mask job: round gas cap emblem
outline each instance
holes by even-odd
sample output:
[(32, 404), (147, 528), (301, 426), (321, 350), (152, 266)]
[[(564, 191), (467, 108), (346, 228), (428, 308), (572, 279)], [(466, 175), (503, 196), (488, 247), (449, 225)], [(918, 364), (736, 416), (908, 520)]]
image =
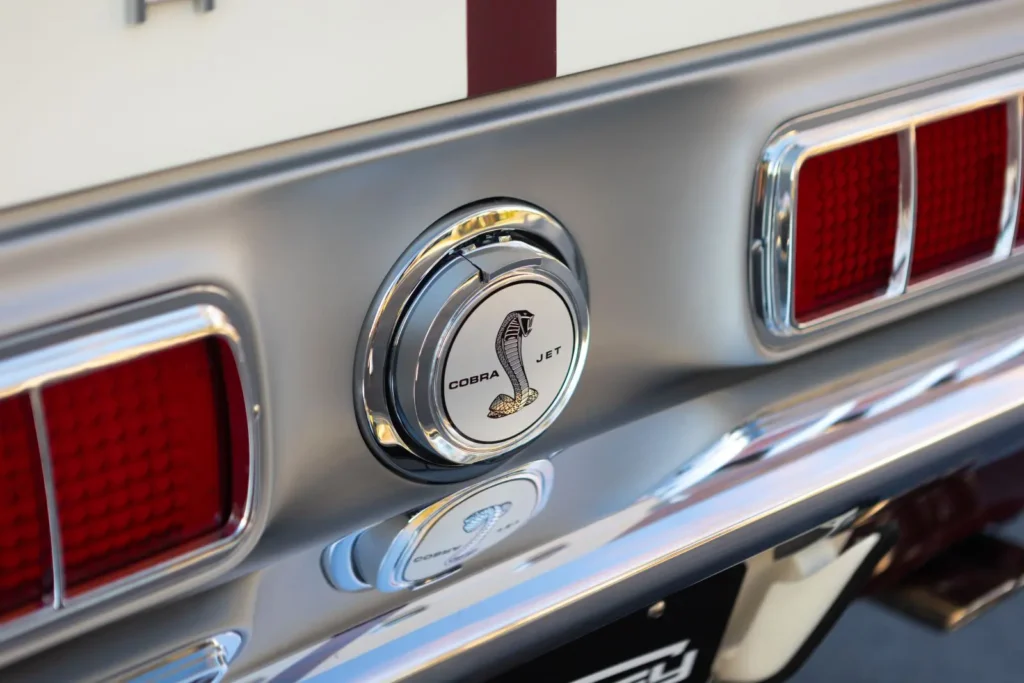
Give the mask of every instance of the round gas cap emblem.
[(523, 282), (506, 286), (490, 295), (473, 309), (456, 333), (448, 353), (442, 378), (444, 410), (455, 429), (467, 438), (480, 443), (496, 443), (512, 438), (529, 428), (541, 418), (559, 395), (571, 369), (575, 345), (575, 331), (571, 313), (563, 298), (549, 286), (533, 282)]
[(442, 221), (396, 268), (387, 288), (378, 294), (378, 307), (367, 323), (368, 336), (358, 356), (364, 373), (356, 386), (362, 431), (385, 462), (414, 476), (440, 481), (455, 481), (452, 465), (476, 465), (510, 453), (538, 437), (566, 406), (582, 372), (589, 339), (589, 317), (583, 268), (571, 238), (553, 218), (534, 208), (512, 204), (500, 204), (467, 210)]

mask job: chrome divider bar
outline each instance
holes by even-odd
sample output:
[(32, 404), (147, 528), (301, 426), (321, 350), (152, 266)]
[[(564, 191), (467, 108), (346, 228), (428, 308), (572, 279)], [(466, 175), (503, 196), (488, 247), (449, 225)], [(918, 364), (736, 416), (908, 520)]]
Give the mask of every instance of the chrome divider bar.
[(1022, 96), (1018, 94), (1007, 101), (1007, 165), (1005, 177), (1005, 190), (1000, 219), (1000, 228), (992, 258), (997, 261), (1009, 258), (1013, 251), (1015, 243), (1021, 191), (1022, 127)]
[(885, 296), (890, 297), (900, 296), (906, 291), (910, 277), (916, 225), (917, 203), (917, 161), (916, 126), (912, 125), (898, 134), (900, 172), (898, 221), (892, 269), (888, 286)]
[(29, 395), (34, 423), (35, 433), (41, 464), (41, 468), (47, 512), (52, 563), (53, 583), (53, 596), (52, 605), (55, 610), (63, 607), (65, 590), (63, 551), (57, 503), (57, 498), (50, 443), (44, 406), (40, 387), (36, 386), (30, 390)]
[[(1024, 328), (1017, 326), (950, 349), (946, 347), (910, 366), (889, 367), (865, 381), (764, 411), (696, 455), (653, 491), (595, 522), (556, 538), (410, 602), (367, 631), (340, 634), (322, 644), (322, 657), (309, 665), (302, 680), (319, 682), (453, 679), (486, 661), (496, 640), (509, 637), (517, 643), (553, 641), (564, 627), (596, 609), (629, 601), (629, 596), (686, 580), (698, 580), (722, 568), (723, 558), (739, 558), (764, 549), (761, 545), (793, 537), (852, 505), (872, 504), (882, 489), (889, 496), (922, 482), (941, 468), (979, 456), (968, 447), (1017, 423), (1024, 414)], [(678, 451), (681, 441), (667, 434), (655, 441), (643, 438), (673, 422), (664, 416), (652, 416), (615, 430), (612, 444), (645, 443)], [(555, 460), (593, 457), (596, 439), (566, 449)], [(241, 683), (264, 679), (258, 670)]]

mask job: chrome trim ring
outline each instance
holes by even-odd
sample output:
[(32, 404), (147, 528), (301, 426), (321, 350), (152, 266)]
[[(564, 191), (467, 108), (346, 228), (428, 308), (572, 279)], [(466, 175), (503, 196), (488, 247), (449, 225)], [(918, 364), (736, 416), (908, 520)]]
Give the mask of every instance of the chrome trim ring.
[[(935, 304), (1024, 273), (1024, 248), (1015, 247), (1021, 194), (1021, 154), (1024, 71), (1020, 59), (855, 102), (793, 120), (776, 130), (765, 147), (756, 174), (750, 253), (751, 296), (759, 335), (768, 348), (784, 349), (808, 342), (839, 337), (883, 322), (892, 307), (909, 308)], [(797, 321), (794, 312), (794, 293), (796, 238), (797, 177), (803, 163), (810, 157), (888, 134), (898, 135), (900, 158), (899, 206), (895, 250), (888, 286), (875, 297), (808, 321)], [(911, 284), (910, 277), (917, 212), (916, 128), (928, 123), (995, 104), (1007, 105), (1007, 161), (999, 231), (991, 254)]]
[[(531, 441), (549, 426), (568, 402), (577, 383), (587, 345), (578, 343), (588, 326), (588, 315), (584, 295), (567, 267), (542, 251), (523, 244), (514, 246), (511, 242), (499, 243), (483, 247), (479, 251), (504, 250), (511, 251), (500, 267), (481, 277), (481, 271), (464, 259), (459, 259), (446, 271), (462, 281), (451, 289), (442, 285), (442, 295), (448, 297), (439, 307), (435, 301), (422, 305), (414, 303), (398, 334), (393, 352), (395, 363), (391, 386), (391, 392), (401, 420), (413, 438), (448, 462), (464, 466), (497, 457)], [(519, 283), (538, 283), (557, 293), (569, 315), (573, 331), (573, 347), (567, 373), (555, 398), (541, 416), (526, 429), (499, 441), (482, 443), (466, 436), (457, 428), (444, 408), (442, 376), (456, 336), (468, 318), (484, 300), (501, 290)], [(413, 334), (405, 334), (409, 328), (416, 328)], [(428, 292), (431, 284), (426, 282), (424, 289)]]
[[(42, 467), (53, 564), (54, 589), (50, 604), (0, 625), (0, 641), (8, 640), (99, 605), (110, 611), (114, 600), (166, 582), (171, 577), (182, 580), (203, 569), (225, 568), (252, 539), (262, 480), (259, 385), (250, 348), (241, 331), (247, 327), (227, 311), (236, 309), (226, 294), (214, 288), (197, 287), (109, 310), (7, 340), (0, 351), (0, 399), (27, 393), (33, 412)], [(111, 582), (88, 589), (78, 595), (68, 596), (66, 588), (55, 489), (41, 392), (48, 384), (204, 338), (222, 338), (230, 349), (239, 374), (247, 416), (249, 448), (245, 501), (220, 531), (163, 554), (164, 559)]]
[[(578, 250), (566, 230), (551, 215), (526, 204), (509, 201), (494, 201), (460, 210), (436, 222), (399, 259), (376, 296), (364, 325), (357, 352), (354, 389), (359, 427), (375, 454), (397, 471), (428, 481), (456, 481), (479, 475), (481, 467), (493, 467), (493, 460), (522, 446), (540, 434), (564, 408), (578, 380), (589, 343), (586, 276)], [(394, 363), (404, 362), (395, 352), (411, 312), (428, 285), (452, 268), (453, 260), (506, 242), (518, 243), (535, 251), (537, 263), (525, 263), (508, 271), (498, 270), (487, 276), (475, 273), (485, 286), (479, 290), (479, 296), (496, 291), (494, 286), (524, 277), (552, 287), (563, 298), (571, 312), (577, 336), (571, 368), (557, 400), (528, 432), (495, 445), (483, 446), (461, 436), (437, 405), (437, 396), (417, 388), (413, 395), (393, 387), (390, 377)], [(431, 339), (437, 339), (440, 358), (446, 351), (456, 326), (479, 301), (476, 291), (443, 309), (453, 323), (435, 326)], [(437, 384), (437, 364), (429, 367), (430, 382), (421, 385)], [(416, 368), (416, 363), (402, 367)]]

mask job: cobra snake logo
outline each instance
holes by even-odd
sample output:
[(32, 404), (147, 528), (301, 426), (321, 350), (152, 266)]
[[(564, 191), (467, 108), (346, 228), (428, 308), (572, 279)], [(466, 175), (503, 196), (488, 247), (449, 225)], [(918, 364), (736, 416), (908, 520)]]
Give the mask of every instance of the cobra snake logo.
[(538, 398), (538, 391), (530, 387), (522, 357), (522, 339), (530, 334), (533, 325), (534, 315), (525, 309), (508, 313), (500, 326), (495, 341), (495, 348), (498, 360), (508, 376), (513, 388), (514, 395), (500, 394), (490, 403), (488, 418), (501, 418), (515, 414)]
[(512, 508), (512, 502), (505, 502), (500, 504), (492, 505), (479, 510), (467, 516), (463, 522), (463, 530), (467, 533), (474, 533), (470, 540), (460, 548), (458, 552), (447, 560), (444, 564), (449, 565), (461, 562), (474, 553), (496, 524), (498, 520)]

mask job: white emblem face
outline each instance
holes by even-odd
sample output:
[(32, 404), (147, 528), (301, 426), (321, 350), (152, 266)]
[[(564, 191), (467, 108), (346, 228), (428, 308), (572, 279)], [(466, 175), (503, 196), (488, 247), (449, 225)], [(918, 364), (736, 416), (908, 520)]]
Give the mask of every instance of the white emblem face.
[(479, 443), (498, 443), (514, 437), (533, 426), (558, 397), (571, 369), (575, 347), (575, 329), (571, 315), (561, 296), (548, 286), (532, 282), (522, 282), (500, 289), (477, 305), (459, 328), (449, 348), (441, 379), (443, 408), (453, 427), (466, 438)]

